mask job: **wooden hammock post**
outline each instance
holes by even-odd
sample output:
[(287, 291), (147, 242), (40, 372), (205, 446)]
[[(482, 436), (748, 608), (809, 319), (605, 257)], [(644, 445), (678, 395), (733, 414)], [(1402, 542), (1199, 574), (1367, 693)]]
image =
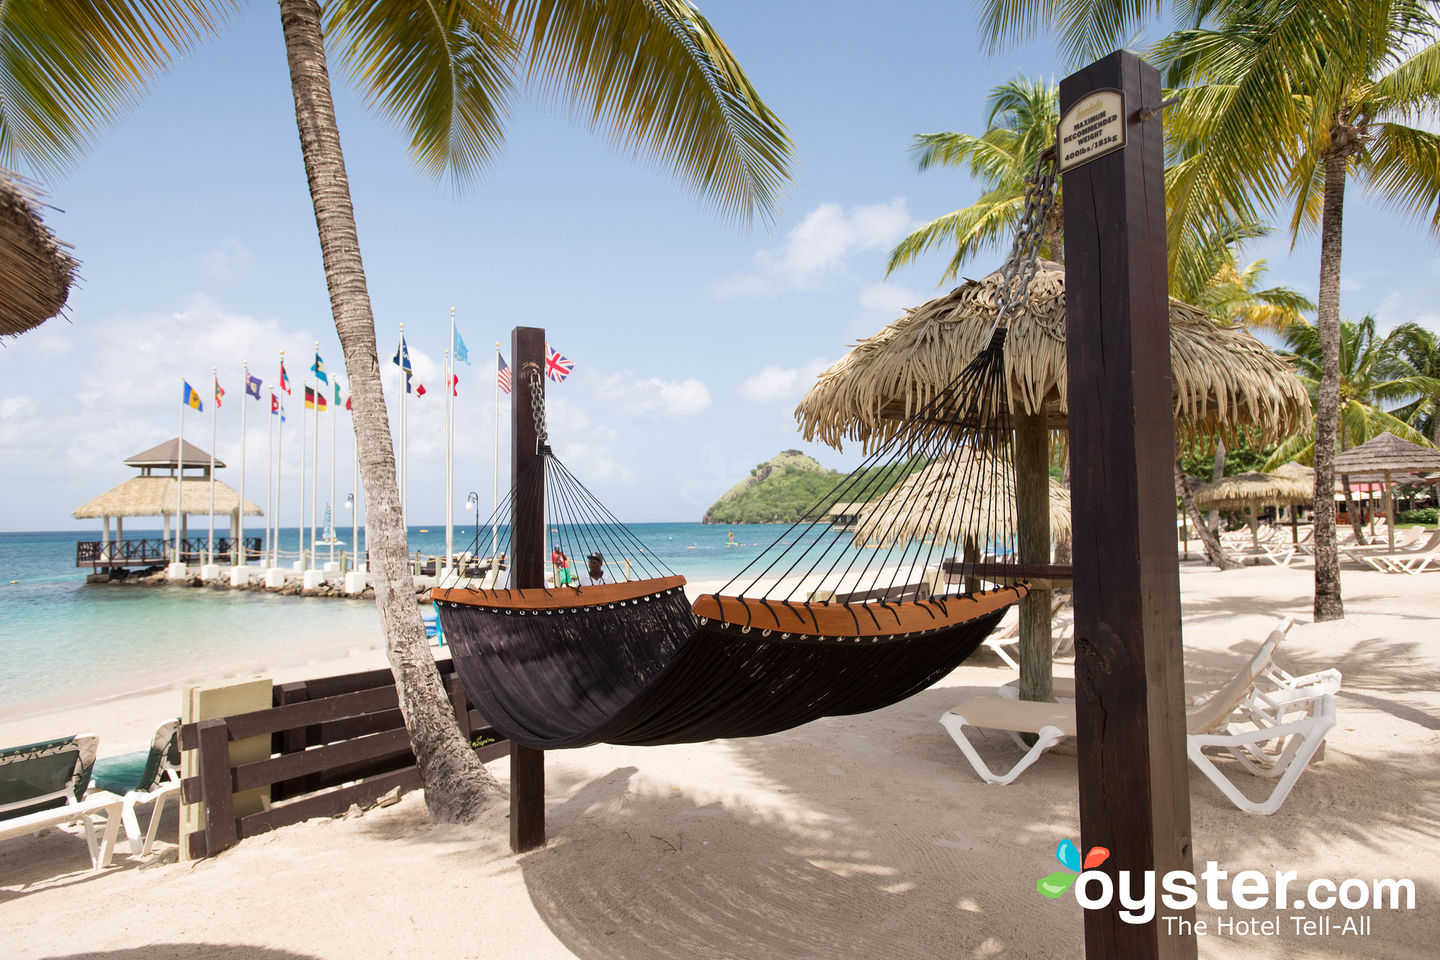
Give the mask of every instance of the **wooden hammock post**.
[[(1044, 413), (1030, 413), (1017, 409), (1014, 414), (1015, 434), (1014, 461), (1016, 493), (1016, 519), (1018, 555), (1021, 564), (1048, 565), (1052, 563), (1051, 550), (1049, 468), (1049, 433)], [(1053, 701), (1053, 659), (1051, 591), (1032, 584), (1031, 590), (1019, 603), (1019, 623), (1020, 697), (1026, 700)]]
[[(1170, 369), (1161, 83), (1158, 71), (1123, 50), (1090, 65), (1061, 81), (1058, 150), (1065, 206), (1068, 404), (1072, 481), (1079, 792), (1081, 847), (1104, 846), (1112, 852), (1101, 868), (1118, 885), (1117, 872), (1142, 873), (1192, 869), (1190, 802), (1186, 748), (1178, 571), (1174, 547), (1174, 432)], [(1125, 923), (1118, 895), (1108, 907), (1084, 912), (1086, 956), (1090, 960), (1188, 960), (1197, 956), (1192, 911), (1172, 911), (1161, 904), (1148, 924)]]
[[(545, 587), (545, 518), (544, 483), (522, 485), (521, 479), (537, 456), (538, 431), (532, 404), (532, 378), (538, 375), (542, 399), (544, 394), (545, 334), (543, 328), (517, 327), (512, 330), (512, 353), (515, 376), (512, 397), (512, 458), (511, 587), (525, 589)], [(512, 851), (519, 853), (545, 844), (544, 802), (544, 751), (510, 743), (511, 791), (510, 839)]]

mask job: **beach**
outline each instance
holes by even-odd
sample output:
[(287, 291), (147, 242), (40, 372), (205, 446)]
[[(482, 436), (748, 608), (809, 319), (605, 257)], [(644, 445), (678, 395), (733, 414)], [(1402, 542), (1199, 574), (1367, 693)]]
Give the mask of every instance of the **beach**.
[[(498, 803), (475, 826), (433, 826), (418, 793), (347, 819), (314, 820), (245, 841), (212, 860), (174, 864), (174, 815), (162, 829), (160, 852), (143, 865), (123, 855), (103, 875), (89, 875), (78, 830), (0, 843), (0, 915), (13, 957), (106, 956), (253, 958), (790, 958), (1073, 957), (1082, 953), (1082, 913), (1072, 896), (1050, 901), (1036, 893), (1035, 880), (1056, 870), (1055, 845), (1078, 834), (1075, 757), (1052, 750), (1011, 786), (987, 786), (971, 771), (936, 719), (959, 700), (991, 690), (1013, 675), (984, 650), (930, 690), (877, 713), (824, 720), (768, 738), (652, 748), (596, 747), (547, 754), (547, 847), (518, 857), (509, 854), (506, 804)], [(1300, 878), (1409, 878), (1416, 888), (1416, 910), (1373, 910), (1368, 935), (1305, 934), (1291, 917), (1318, 918), (1317, 911), (1215, 911), (1202, 900), (1196, 918), (1213, 922), (1199, 943), (1203, 957), (1430, 957), (1440, 924), (1432, 904), (1440, 888), (1440, 759), (1440, 654), (1432, 646), (1437, 619), (1434, 579), (1346, 570), (1346, 621), (1310, 624), (1311, 570), (1267, 567), (1228, 573), (1182, 564), (1187, 683), (1209, 689), (1224, 680), (1282, 615), (1298, 618), (1275, 660), (1294, 674), (1335, 666), (1345, 675), (1326, 755), (1303, 775), (1281, 811), (1267, 818), (1243, 814), (1191, 768), (1195, 872), (1212, 859), (1225, 870), (1295, 871)], [(82, 728), (101, 734), (103, 754), (141, 746), (158, 716), (178, 709), (178, 692), (166, 691), (0, 722), (0, 743)], [(326, 675), (384, 664), (381, 649), (360, 649), (272, 672), (276, 679)], [(986, 761), (1012, 763), (1019, 751), (996, 734), (977, 746)], [(1213, 928), (1227, 917), (1277, 922), (1275, 933)], [(490, 765), (503, 784), (508, 762)]]

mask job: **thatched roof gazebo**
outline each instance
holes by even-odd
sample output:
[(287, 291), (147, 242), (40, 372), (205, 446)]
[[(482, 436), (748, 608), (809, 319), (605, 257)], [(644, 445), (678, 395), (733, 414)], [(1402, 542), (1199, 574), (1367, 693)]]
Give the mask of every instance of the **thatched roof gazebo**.
[(1337, 475), (1345, 475), (1356, 479), (1383, 478), (1390, 552), (1394, 551), (1394, 534), (1395, 522), (1392, 489), (1394, 474), (1423, 474), (1440, 469), (1440, 451), (1401, 439), (1388, 431), (1354, 448), (1338, 454), (1335, 459), (1334, 470)]
[[(987, 344), (997, 314), (998, 271), (980, 280), (973, 280), (910, 311), (874, 336), (864, 339), (819, 378), (800, 403), (795, 413), (805, 439), (819, 440), (838, 449), (847, 438), (872, 446), (885, 442), (901, 430), (904, 419), (952, 381)], [(1253, 336), (1241, 329), (1221, 326), (1200, 309), (1170, 299), (1172, 382), (1177, 429), (1186, 436), (1232, 435), (1239, 430), (1255, 431), (1266, 442), (1302, 429), (1311, 412), (1309, 396), (1289, 365)], [(1005, 352), (1013, 410), (1043, 415), (1049, 428), (1062, 431), (1066, 423), (1066, 332), (1063, 266), (1041, 260), (1023, 310), (1010, 318)]]
[(77, 266), (76, 261), (43, 223), (36, 208), (41, 204), (39, 189), (9, 172), (0, 170), (0, 338), (17, 335), (35, 327), (60, 313), (66, 304)]
[(1271, 504), (1291, 506), (1311, 502), (1314, 496), (1313, 470), (1308, 483), (1303, 477), (1273, 473), (1250, 472), (1222, 478), (1211, 483), (1202, 484), (1193, 491), (1196, 505), (1202, 509), (1241, 510), (1248, 512), (1253, 544), (1258, 548), (1258, 526), (1257, 511), (1260, 506)]
[[(80, 543), (77, 548), (77, 565), (108, 566), (134, 565), (163, 559), (163, 544), (169, 540), (171, 520), (176, 517), (182, 539), (188, 535), (188, 515), (209, 515), (213, 496), (214, 514), (229, 517), (232, 539), (242, 510), (245, 516), (263, 516), (263, 510), (251, 500), (242, 501), (237, 491), (218, 479), (211, 483), (210, 454), (186, 441), (181, 449), (179, 438), (174, 438), (124, 460), (126, 465), (139, 469), (139, 473), (73, 510), (74, 519), (103, 519), (102, 540), (97, 543)], [(124, 520), (130, 517), (158, 517), (164, 522), (160, 546), (138, 541), (124, 547)], [(116, 548), (110, 545), (110, 518), (117, 519)], [(223, 461), (215, 460), (215, 468), (225, 467)]]

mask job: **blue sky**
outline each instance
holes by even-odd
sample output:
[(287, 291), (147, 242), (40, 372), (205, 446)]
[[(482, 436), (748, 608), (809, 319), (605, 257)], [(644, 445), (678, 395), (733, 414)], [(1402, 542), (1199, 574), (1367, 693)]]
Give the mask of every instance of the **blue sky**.
[[(817, 373), (908, 307), (935, 296), (944, 258), (937, 255), (885, 279), (883, 265), (891, 245), (917, 223), (972, 201), (977, 189), (958, 171), (916, 172), (906, 147), (915, 132), (983, 129), (985, 91), (1018, 72), (1060, 76), (1064, 65), (1046, 42), (988, 57), (974, 36), (975, 12), (969, 4), (934, 2), (783, 3), (740, 0), (702, 6), (796, 140), (796, 178), (773, 229), (737, 230), (659, 168), (618, 151), (537, 97), (516, 100), (504, 150), (481, 179), (459, 193), (413, 170), (401, 135), (355, 98), (332, 60), (339, 118), (379, 336), (388, 360), (403, 322), (419, 379), (432, 393), (409, 405), (410, 518), (431, 525), (444, 518), (441, 363), (452, 306), (472, 359), (459, 373), (456, 512), (472, 488), (489, 504), (494, 440), (490, 353), (515, 325), (542, 326), (577, 371), (551, 391), (552, 440), (565, 463), (623, 518), (634, 521), (697, 520), (713, 498), (784, 447), (800, 447), (830, 467), (850, 466), (856, 457), (799, 441), (792, 408)], [(282, 348), (297, 384), (317, 339), (332, 374), (341, 367), (299, 149), (277, 13), (270, 4), (254, 4), (220, 39), (196, 51), (70, 169), (44, 178), (56, 208), (46, 219), (83, 264), (68, 314), (0, 348), (0, 530), (81, 528), (69, 511), (129, 475), (121, 459), (175, 434), (182, 376), (206, 392), (212, 364), (227, 391), (215, 450), (230, 466), (220, 477), (238, 485), (242, 360), (269, 384)], [(1440, 251), (1428, 235), (1352, 190), (1347, 202), (1343, 313), (1376, 312), (1385, 323), (1440, 319)], [(1271, 279), (1315, 294), (1319, 245), (1270, 239), (1248, 252), (1270, 260)], [(246, 495), (263, 502), (267, 421), (251, 400)], [(285, 433), (286, 526), (297, 522), (299, 439), (294, 402)], [(350, 488), (348, 421), (340, 421), (338, 502)], [(186, 421), (187, 439), (209, 446), (209, 410)], [(976, 277), (999, 265), (999, 253), (965, 270)], [(394, 405), (398, 371), (386, 362), (387, 395)]]

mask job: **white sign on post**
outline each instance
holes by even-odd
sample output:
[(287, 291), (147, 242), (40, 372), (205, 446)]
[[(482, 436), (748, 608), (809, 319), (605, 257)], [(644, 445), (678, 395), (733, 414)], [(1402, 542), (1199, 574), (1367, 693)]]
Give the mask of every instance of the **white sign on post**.
[(1124, 147), (1126, 130), (1123, 92), (1117, 89), (1099, 89), (1077, 103), (1060, 119), (1057, 139), (1059, 171), (1064, 172)]

